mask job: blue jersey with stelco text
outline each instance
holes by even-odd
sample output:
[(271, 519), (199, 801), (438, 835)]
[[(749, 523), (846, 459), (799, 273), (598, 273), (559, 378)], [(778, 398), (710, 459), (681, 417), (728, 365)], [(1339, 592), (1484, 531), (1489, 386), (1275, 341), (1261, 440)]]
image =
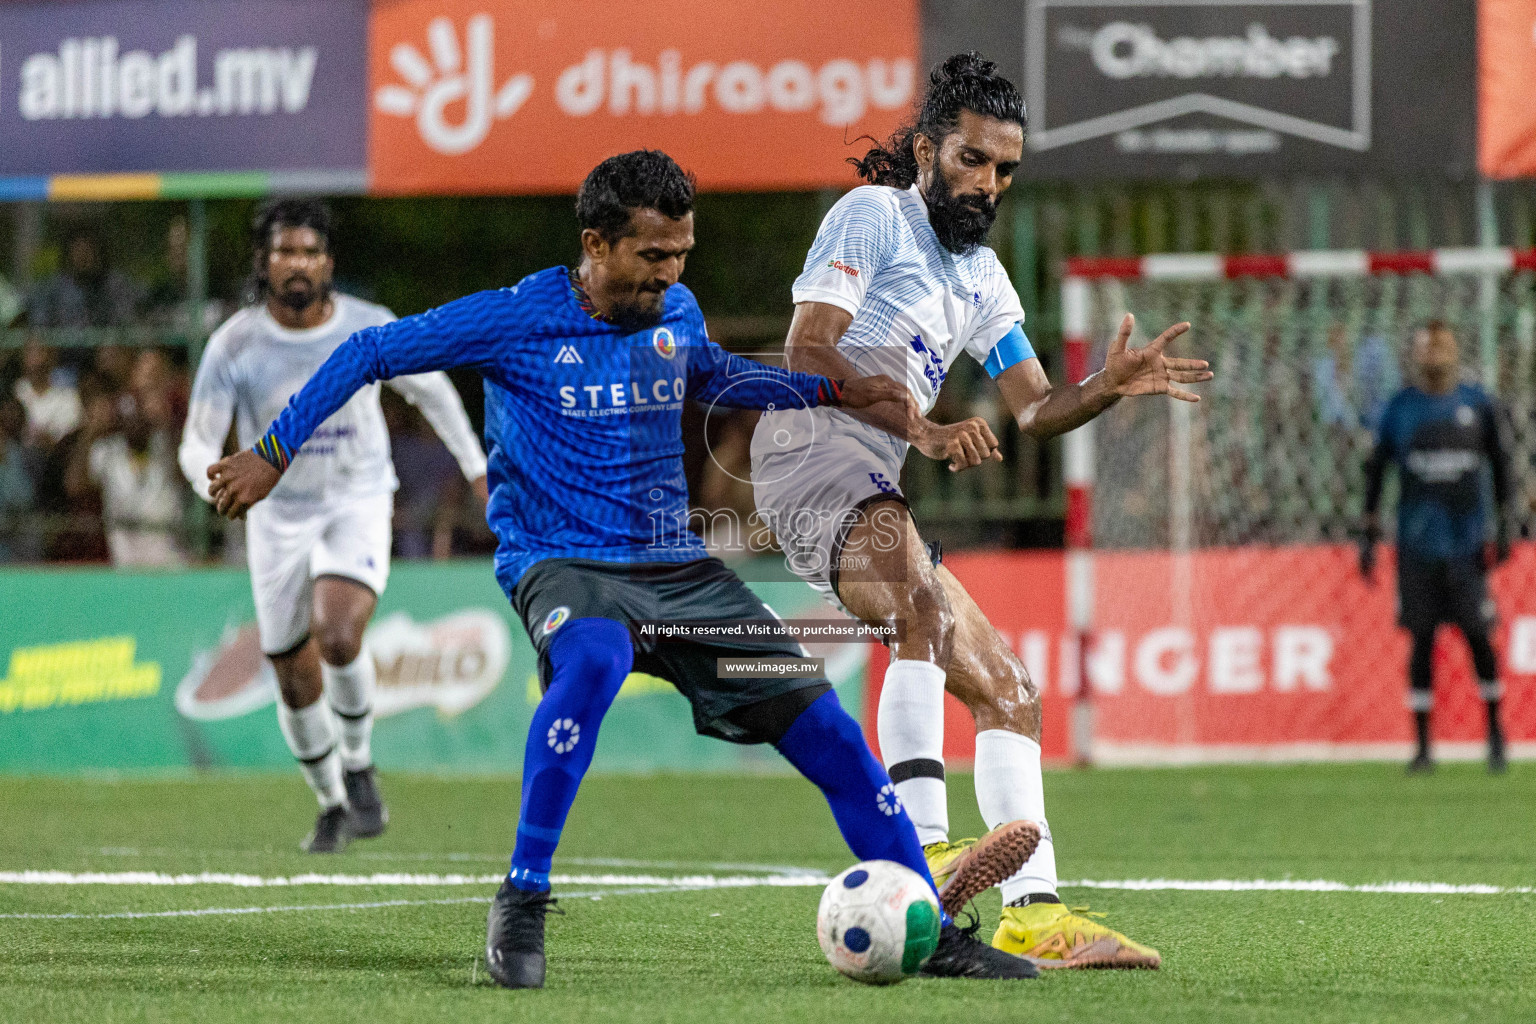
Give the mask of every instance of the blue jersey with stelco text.
[(1402, 389), (1389, 401), (1379, 426), (1376, 458), (1396, 464), (1400, 481), (1397, 542), (1402, 553), (1422, 559), (1453, 559), (1479, 554), (1486, 540), (1489, 504), (1484, 465), (1501, 457), (1495, 406), (1481, 388), (1464, 382), (1445, 395), (1431, 394), (1412, 386)]
[(357, 332), (335, 351), (291, 401), (256, 450), (283, 467), (315, 428), (360, 388), (377, 379), (471, 365), (483, 375), (490, 497), (486, 520), (498, 539), (495, 574), (508, 595), (528, 568), (543, 559), (564, 557), (616, 562), (679, 562), (708, 557), (701, 540), (687, 529), (688, 500), (682, 458), (681, 416), (685, 399), (735, 408), (804, 408), (838, 402), (841, 385), (826, 378), (772, 367), (729, 353), (709, 340), (695, 297), (680, 283), (667, 290), (661, 325), (630, 332), (588, 314), (574, 290), (566, 267), (555, 267), (529, 276), (514, 287), (477, 293), (427, 312)]

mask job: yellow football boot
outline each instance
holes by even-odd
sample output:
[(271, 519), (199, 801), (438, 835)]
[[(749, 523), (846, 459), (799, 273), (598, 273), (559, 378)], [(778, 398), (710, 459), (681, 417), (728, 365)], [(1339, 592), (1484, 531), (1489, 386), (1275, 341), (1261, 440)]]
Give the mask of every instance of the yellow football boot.
[(953, 842), (943, 841), (925, 845), (923, 850), (930, 872), (936, 885), (941, 888), (946, 884), (953, 872), (955, 863), (978, 841), (974, 838), (967, 838)]
[(1004, 906), (999, 927), (991, 942), (995, 948), (1024, 957), (1041, 969), (1086, 968), (1157, 969), (1162, 961), (1156, 949), (1135, 942), (1095, 920), (1106, 915), (1089, 911), (1087, 907), (1068, 907), (1059, 903), (1035, 903), (1024, 907)]
[(1032, 821), (1020, 820), (1001, 825), (980, 838), (930, 844), (924, 848), (925, 857), (939, 893), (941, 905), (952, 916), (957, 915), (971, 899), (1016, 873), (1033, 853), (1040, 840), (1040, 828)]

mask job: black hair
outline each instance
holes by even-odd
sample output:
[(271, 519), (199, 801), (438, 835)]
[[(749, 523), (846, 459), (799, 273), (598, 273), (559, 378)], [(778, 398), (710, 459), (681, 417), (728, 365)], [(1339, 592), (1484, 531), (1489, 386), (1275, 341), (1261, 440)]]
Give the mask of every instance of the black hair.
[(595, 230), (611, 244), (628, 235), (631, 229), (631, 211), (644, 208), (654, 209), (675, 220), (693, 211), (696, 186), (694, 175), (682, 170), (670, 156), (660, 150), (637, 150), (608, 158), (596, 166), (587, 176), (577, 194), (576, 213), (581, 228)]
[(251, 233), (254, 267), (254, 291), (258, 299), (264, 296), (268, 287), (267, 268), (274, 230), (281, 228), (312, 228), (321, 238), (329, 252), (333, 223), (332, 211), (324, 201), (312, 198), (283, 198), (269, 201), (260, 206), (252, 220)]
[(956, 128), (962, 109), (979, 115), (1017, 123), (1027, 131), (1027, 118), (1024, 101), (1013, 83), (996, 72), (996, 65), (973, 50), (951, 56), (931, 70), (929, 85), (915, 119), (897, 130), (883, 147), (876, 143), (863, 158), (848, 158), (858, 175), (871, 184), (908, 188), (915, 182), (918, 170), (913, 144), (916, 134), (923, 134), (938, 144)]

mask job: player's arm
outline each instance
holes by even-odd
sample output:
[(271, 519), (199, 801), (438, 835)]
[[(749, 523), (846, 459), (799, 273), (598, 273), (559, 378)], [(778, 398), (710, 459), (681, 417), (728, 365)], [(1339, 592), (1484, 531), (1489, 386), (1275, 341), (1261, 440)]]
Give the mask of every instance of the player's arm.
[(1391, 430), (1395, 403), (1390, 403), (1383, 414), (1374, 446), (1364, 465), (1365, 486), (1363, 520), (1360, 542), (1359, 563), (1361, 574), (1369, 580), (1375, 567), (1377, 545), (1381, 536), (1379, 509), (1386, 471), (1392, 460), (1392, 439)]
[(1489, 463), (1495, 510), (1495, 542), (1491, 560), (1497, 565), (1508, 559), (1510, 552), (1510, 527), (1514, 511), (1511, 506), (1513, 495), (1510, 459), (1502, 411), (1491, 398), (1485, 407), (1484, 418), (1484, 450)]
[(487, 479), (487, 459), (466, 413), (460, 396), (447, 376), (441, 372), (395, 377), (386, 383), (420, 411), (457, 462), (466, 480), (470, 482), (483, 504), (488, 498)]
[(178, 462), (184, 476), (199, 497), (211, 502), (208, 469), (223, 457), (225, 444), (235, 412), (236, 393), (222, 345), (216, 338), (207, 348), (198, 367), (189, 402), (184, 432), (178, 452)]
[(1041, 440), (1065, 433), (1093, 419), (1123, 397), (1162, 393), (1181, 401), (1198, 402), (1200, 397), (1180, 386), (1212, 379), (1206, 360), (1169, 357), (1163, 353), (1168, 343), (1188, 331), (1189, 323), (1174, 324), (1143, 348), (1132, 350), (1128, 346), (1135, 319), (1127, 313), (1108, 352), (1105, 367), (1079, 383), (1052, 387), (1038, 358), (1027, 358), (998, 373), (995, 380), (1021, 431)]
[(884, 375), (859, 376), (843, 379), (779, 368), (730, 353), (710, 340), (689, 350), (688, 375), (688, 394), (694, 401), (734, 408), (756, 409), (830, 406), (864, 410), (879, 403), (889, 404), (901, 401), (908, 393), (904, 387)]
[(239, 518), (273, 489), (292, 459), (315, 429), (367, 384), (396, 377), (472, 365), (483, 369), (494, 362), (496, 339), (489, 326), (499, 314), (496, 306), (502, 293), (490, 292), (468, 297), (422, 314), (358, 331), (334, 351), (299, 392), (293, 395), (284, 411), (250, 450), (237, 453), (209, 467), (210, 490), (217, 512), (229, 518)]
[[(929, 458), (949, 461), (952, 472), (980, 464), (983, 460), (1001, 460), (997, 439), (982, 417), (973, 417), (956, 424), (938, 426), (924, 417), (912, 395), (903, 387), (902, 399), (848, 412), (851, 416), (905, 440)], [(858, 371), (836, 346), (853, 321), (853, 314), (843, 307), (829, 302), (811, 301), (797, 303), (786, 343), (786, 361), (791, 369), (837, 378), (857, 377)]]

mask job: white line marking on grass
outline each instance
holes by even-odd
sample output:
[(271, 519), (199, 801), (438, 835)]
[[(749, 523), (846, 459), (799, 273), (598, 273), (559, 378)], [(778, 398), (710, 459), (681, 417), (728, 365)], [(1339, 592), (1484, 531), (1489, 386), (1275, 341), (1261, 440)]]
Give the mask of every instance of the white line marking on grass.
[(1485, 895), (1530, 894), (1536, 891), (1534, 886), (1499, 886), (1484, 884), (1460, 884), (1433, 882), (1390, 882), (1367, 884), (1354, 884), (1325, 880), (1220, 880), (1129, 879), (1125, 880), (1082, 880), (1061, 882), (1059, 886), (1117, 890), (1154, 891), (1203, 891), (1226, 892), (1265, 891), (1335, 892), (1430, 895), (1462, 894)]
[[(257, 875), (217, 872), (173, 874), (143, 871), (117, 872), (72, 872), (45, 870), (0, 871), (0, 884), (39, 885), (102, 885), (157, 886), (219, 885), (249, 888), (319, 885), (368, 887), (375, 886), (447, 886), (498, 884), (506, 875), (373, 873), (367, 875), (310, 873), (291, 876), (262, 877)], [(825, 885), (830, 879), (823, 874), (727, 876), (703, 875), (668, 876), (649, 874), (555, 874), (550, 875), (552, 884), (615, 887), (647, 886), (664, 888), (711, 889), (763, 886), (804, 886)]]
[[(370, 874), (307, 874), (265, 877), (260, 875), (214, 872), (175, 874), (152, 872), (76, 872), (32, 870), (24, 871), (0, 871), (0, 884), (35, 885), (70, 885), (169, 886), (220, 885), (244, 888), (272, 888), (310, 886), (371, 887), (379, 886), (446, 887), (499, 884), (504, 875), (374, 873)], [(1326, 880), (1245, 880), (1235, 879), (1189, 880), (1149, 878), (1116, 880), (1079, 880), (1060, 883), (1065, 888), (1147, 891), (1239, 892), (1252, 891), (1337, 892), (1426, 895), (1507, 895), (1536, 893), (1536, 886), (1500, 886), (1477, 883), (1409, 882), (1404, 881), (1358, 884)], [(793, 874), (735, 875), (696, 874), (671, 876), (652, 874), (551, 874), (551, 884), (658, 891), (678, 891), (760, 887), (813, 887), (827, 884), (829, 877), (808, 868)]]
[[(744, 872), (790, 875), (823, 875), (819, 870), (801, 866), (739, 862), (659, 860), (601, 857), (574, 857), (560, 856), (557, 861), (563, 865), (634, 868), (657, 870), (678, 870)], [(509, 854), (495, 853), (383, 851), (365, 850), (349, 852), (348, 856), (367, 860), (433, 862), (506, 863)], [(200, 856), (270, 856), (291, 851), (257, 850), (223, 850), (117, 847), (82, 847), (83, 852), (105, 856), (133, 857), (191, 855)]]
[[(289, 905), (268, 907), (208, 908), (146, 912), (78, 913), (49, 914), (41, 913), (0, 913), (0, 920), (93, 920), (178, 918), (340, 910), (357, 910), (402, 907), (471, 904), (489, 904), (491, 897), (460, 897), (428, 900), (402, 900), (314, 905)], [(685, 891), (690, 890), (674, 888), (637, 888), (596, 892), (562, 892), (560, 897), (569, 899)]]

